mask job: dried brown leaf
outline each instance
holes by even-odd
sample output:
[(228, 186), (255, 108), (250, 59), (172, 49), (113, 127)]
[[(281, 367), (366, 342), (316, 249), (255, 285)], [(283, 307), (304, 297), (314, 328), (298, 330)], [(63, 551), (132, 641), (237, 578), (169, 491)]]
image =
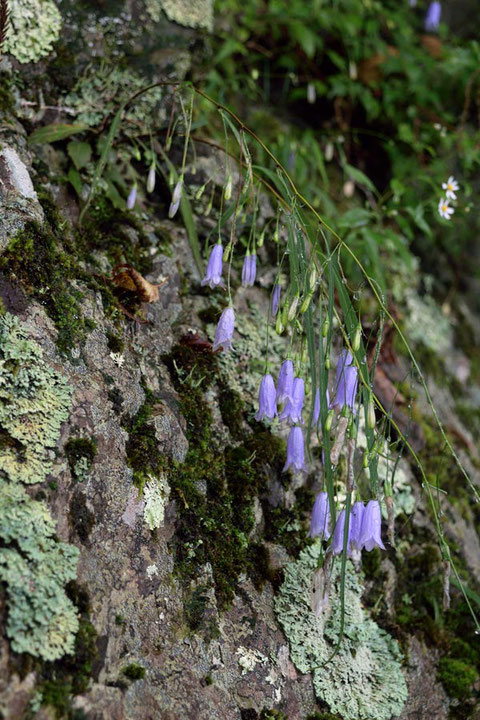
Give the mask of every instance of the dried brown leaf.
[(139, 272), (129, 265), (117, 265), (113, 270), (112, 280), (116, 287), (136, 293), (141, 301), (149, 303), (156, 302), (159, 298), (159, 289), (160, 285), (154, 285), (141, 276)]

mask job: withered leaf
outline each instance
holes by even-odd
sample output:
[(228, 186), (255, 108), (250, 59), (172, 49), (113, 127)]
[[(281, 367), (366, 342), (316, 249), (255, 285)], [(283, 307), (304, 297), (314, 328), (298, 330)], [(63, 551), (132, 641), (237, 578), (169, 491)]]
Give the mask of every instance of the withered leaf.
[(112, 276), (112, 280), (115, 286), (131, 292), (135, 292), (142, 301), (149, 303), (159, 300), (159, 289), (160, 285), (154, 285), (141, 276), (140, 273), (131, 266), (127, 264), (122, 265), (118, 265), (113, 269)]

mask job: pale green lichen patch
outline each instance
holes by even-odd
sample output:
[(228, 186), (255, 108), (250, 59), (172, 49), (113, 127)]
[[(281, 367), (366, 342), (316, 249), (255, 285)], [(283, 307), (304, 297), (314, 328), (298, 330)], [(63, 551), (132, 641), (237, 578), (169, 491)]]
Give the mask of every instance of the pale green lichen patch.
[(7, 314), (0, 318), (0, 471), (10, 481), (30, 484), (42, 482), (52, 466), (51, 452), (58, 440), (61, 424), (67, 420), (72, 390), (61, 375), (44, 363), (42, 350), (37, 344), (28, 339), (14, 316)]
[(146, 7), (147, 11), (155, 22), (160, 21), (161, 11), (163, 10), (169, 19), (176, 23), (190, 27), (205, 28), (211, 32), (213, 28), (213, 0), (146, 0)]
[(22, 485), (43, 482), (52, 465), (51, 455), (59, 436), (61, 423), (67, 419), (72, 390), (60, 374), (45, 364), (42, 349), (27, 337), (16, 318), (7, 313), (0, 320), (0, 579), (6, 586), (8, 609), (6, 631), (15, 652), (26, 652), (50, 661), (73, 651), (78, 622), (76, 609), (65, 593), (64, 585), (75, 578), (78, 550), (73, 546), (56, 540), (55, 525), (45, 504), (30, 497)]
[(145, 503), (144, 510), (144, 520), (150, 529), (153, 530), (162, 526), (164, 522), (165, 510), (169, 498), (170, 490), (167, 480), (162, 475), (159, 479), (151, 478), (145, 485), (143, 493), (143, 498)]
[(45, 504), (32, 499), (21, 486), (0, 480), (0, 536), (3, 545), (0, 551), (0, 579), (6, 583), (9, 603), (6, 630), (13, 649), (17, 652), (27, 652), (51, 661), (73, 652), (75, 635), (79, 626), (76, 608), (66, 596), (63, 585), (75, 578), (78, 548), (55, 540), (55, 525)]
[(35, 62), (49, 54), (59, 36), (62, 23), (60, 12), (52, 0), (9, 0), (10, 21), (2, 51), (11, 54), (21, 63)]
[(317, 567), (322, 543), (316, 543), (301, 552), (298, 560), (285, 567), (285, 579), (275, 600), (275, 611), (289, 642), (292, 660), (300, 672), (313, 673), (313, 683), (317, 697), (328, 704), (332, 712), (338, 712), (346, 720), (387, 720), (400, 713), (407, 698), (407, 688), (401, 669), (401, 655), (396, 641), (376, 624), (362, 607), (361, 599), (362, 589), (359, 576), (348, 561), (345, 582), (345, 632), (337, 654), (331, 658), (339, 638), (341, 615), (339, 595), (340, 581), (339, 563), (333, 568), (331, 592), (327, 609), (318, 616), (312, 611), (311, 590), (313, 575)]

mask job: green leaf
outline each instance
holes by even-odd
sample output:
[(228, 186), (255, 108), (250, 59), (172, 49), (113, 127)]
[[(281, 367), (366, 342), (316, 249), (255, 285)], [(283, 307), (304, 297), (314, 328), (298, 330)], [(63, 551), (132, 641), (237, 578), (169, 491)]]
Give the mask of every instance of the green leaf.
[(300, 22), (293, 22), (290, 27), (292, 35), (298, 42), (307, 56), (308, 58), (313, 58), (315, 54), (317, 43), (317, 35), (308, 27)]
[(369, 210), (362, 208), (354, 208), (344, 213), (339, 222), (339, 230), (342, 232), (365, 226), (372, 220), (372, 214)]
[(89, 129), (87, 125), (80, 123), (67, 124), (61, 123), (54, 123), (56, 124), (47, 125), (37, 129), (28, 138), (29, 143), (42, 144), (55, 142)]
[(67, 146), (67, 150), (77, 170), (79, 170), (86, 166), (91, 161), (92, 150), (90, 144), (84, 141), (74, 141), (69, 142)]
[(361, 171), (347, 163), (346, 163), (344, 167), (346, 173), (347, 173), (351, 180), (358, 184), (366, 187), (375, 193), (377, 192), (375, 187), (371, 180)]
[(79, 172), (74, 167), (70, 167), (67, 178), (70, 183), (73, 187), (79, 198), (81, 198), (83, 185)]

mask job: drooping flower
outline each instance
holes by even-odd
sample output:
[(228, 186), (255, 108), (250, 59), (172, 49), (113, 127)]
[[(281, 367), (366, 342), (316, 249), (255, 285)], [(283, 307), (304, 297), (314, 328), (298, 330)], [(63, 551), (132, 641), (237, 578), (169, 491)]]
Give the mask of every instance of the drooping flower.
[(436, 1), (431, 2), (428, 8), (425, 18), (424, 27), (427, 32), (434, 32), (437, 30), (440, 23), (442, 9), (440, 1), (434, 0)]
[(275, 284), (272, 295), (271, 304), (271, 313), (274, 318), (277, 314), (280, 300), (281, 290), (282, 289), (280, 284)]
[(262, 378), (259, 391), (259, 409), (255, 416), (256, 421), (260, 421), (265, 417), (272, 419), (277, 415), (276, 400), (276, 391), (274, 381), (271, 374), (265, 374)]
[[(332, 543), (330, 547), (331, 552), (335, 555), (343, 553), (345, 521), (345, 510), (343, 509), (338, 516), (334, 530)], [(351, 521), (350, 517), (350, 523), (346, 549), (348, 557), (350, 555), (351, 550), (350, 547)]]
[(302, 412), (305, 390), (303, 378), (296, 377), (293, 381), (291, 397), (287, 398), (285, 406), (280, 416), (280, 420), (289, 420), (292, 424), (299, 423), (303, 423)]
[(212, 289), (218, 285), (223, 286), (222, 278), (223, 256), (223, 247), (219, 242), (212, 248), (207, 266), (206, 274), (201, 283), (202, 286), (209, 285)]
[(353, 363), (353, 357), (349, 351), (343, 350), (338, 361), (336, 372), (335, 391), (335, 397), (331, 407), (337, 407), (341, 409), (345, 406), (351, 410), (356, 415), (355, 399), (358, 383), (358, 372), (357, 368)]
[(279, 374), (277, 384), (277, 403), (283, 403), (288, 399), (292, 397), (293, 383), (294, 375), (293, 362), (287, 358), (282, 364)]
[(221, 347), (225, 350), (231, 349), (231, 343), (234, 329), (235, 317), (233, 308), (229, 307), (222, 312), (216, 329), (214, 343), (211, 350), (215, 351)]
[(441, 197), (438, 207), (438, 211), (441, 217), (449, 221), (451, 215), (454, 213), (454, 209), (449, 204), (449, 200)]
[(317, 496), (313, 507), (309, 535), (311, 537), (321, 537), (326, 540), (330, 537), (329, 526), (330, 520), (330, 516), (328, 496), (326, 492), (320, 492)]
[(156, 175), (156, 173), (155, 164), (152, 164), (149, 170), (147, 178), (147, 183), (146, 188), (148, 193), (152, 193), (155, 187)]
[(244, 287), (253, 286), (255, 281), (256, 275), (256, 255), (248, 253), (245, 256), (242, 271), (242, 284)]
[(136, 202), (137, 194), (137, 185), (138, 184), (134, 183), (127, 198), (126, 207), (130, 210), (134, 208)]
[(360, 536), (360, 549), (364, 548), (368, 551), (370, 551), (376, 546), (386, 550), (381, 539), (381, 512), (379, 502), (376, 500), (370, 500), (363, 512)]
[(180, 204), (182, 193), (183, 184), (183, 180), (181, 177), (176, 184), (172, 196), (172, 198), (168, 213), (168, 218), (173, 218), (176, 214), (178, 210)]
[(304, 454), (304, 441), (302, 429), (295, 425), (290, 431), (287, 441), (287, 457), (283, 472), (284, 472), (291, 466), (293, 466), (294, 470), (307, 472), (307, 469), (305, 465)]
[(350, 517), (350, 541), (353, 548), (360, 550), (361, 546), (360, 538), (361, 536), (362, 522), (365, 509), (364, 502), (358, 501), (353, 505)]
[(442, 183), (442, 187), (446, 192), (446, 198), (454, 200), (457, 198), (456, 193), (459, 189), (459, 185), (453, 176), (450, 176), (446, 183)]
[[(317, 387), (314, 401), (313, 420), (315, 427), (318, 423), (320, 415), (320, 389), (321, 388)], [(327, 408), (330, 404), (329, 392), (327, 388), (326, 392), (326, 396)]]

